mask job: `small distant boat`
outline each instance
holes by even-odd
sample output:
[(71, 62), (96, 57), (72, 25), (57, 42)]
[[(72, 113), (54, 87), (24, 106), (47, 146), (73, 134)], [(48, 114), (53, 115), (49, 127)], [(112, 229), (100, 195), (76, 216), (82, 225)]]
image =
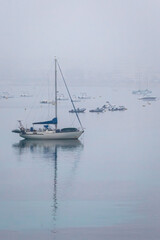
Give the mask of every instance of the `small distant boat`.
[(77, 113), (75, 112), (80, 113), (84, 113), (86, 109), (84, 108), (79, 108), (75, 109), (69, 110), (70, 113)]
[(59, 94), (61, 95), (57, 96), (57, 100), (59, 101), (63, 101), (70, 100), (63, 95), (64, 94)]
[(111, 106), (113, 107), (109, 107), (108, 110), (111, 111), (122, 111), (127, 110), (127, 108), (123, 106)]
[(102, 108), (97, 107), (96, 109), (89, 110), (89, 112), (98, 112), (96, 113), (104, 112), (105, 108), (102, 107)]
[(113, 105), (109, 107), (108, 110), (111, 111), (118, 111), (118, 107), (115, 106), (117, 105)]
[(141, 91), (139, 90), (134, 90), (133, 89), (132, 94), (139, 95), (141, 94)]
[(26, 93), (23, 93), (19, 96), (22, 97), (31, 97), (33, 96)]
[(72, 100), (74, 102), (80, 102), (82, 100), (78, 99), (75, 95), (73, 95)]
[(108, 110), (111, 111), (123, 111), (128, 109), (124, 106), (120, 106), (112, 105), (107, 101), (108, 106), (107, 107)]
[(152, 93), (152, 91), (147, 89), (143, 90), (134, 90), (133, 89), (132, 94), (139, 95), (144, 95)]
[(156, 101), (157, 97), (151, 96), (145, 96), (140, 98), (139, 99), (139, 100), (148, 101)]
[(147, 89), (145, 89), (144, 92), (144, 94), (148, 94), (152, 93), (152, 91)]
[(119, 111), (123, 111), (128, 109), (124, 106), (119, 106), (118, 109)]
[(47, 100), (43, 100), (39, 102), (42, 104), (47, 104), (49, 102)]
[(54, 105), (56, 103), (53, 101), (43, 100), (39, 102), (42, 104), (50, 104)]
[(13, 98), (15, 97), (11, 95), (7, 92), (3, 92), (1, 96), (0, 94), (0, 98), (8, 99), (9, 98)]
[(85, 93), (83, 93), (79, 96), (77, 97), (80, 99), (90, 99), (92, 98), (86, 95), (88, 94)]

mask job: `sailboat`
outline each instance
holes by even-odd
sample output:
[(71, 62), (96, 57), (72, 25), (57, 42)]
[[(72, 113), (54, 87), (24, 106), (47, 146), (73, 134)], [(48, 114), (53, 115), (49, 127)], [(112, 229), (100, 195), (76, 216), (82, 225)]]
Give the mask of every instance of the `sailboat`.
[(139, 100), (148, 101), (156, 101), (157, 98), (154, 96), (145, 96), (140, 98), (139, 99)]
[[(65, 80), (61, 69), (59, 64), (56, 58), (55, 59), (55, 116), (52, 120), (40, 122), (34, 122), (33, 125), (43, 125), (43, 129), (39, 128), (41, 129), (35, 130), (33, 126), (29, 129), (24, 127), (21, 121), (17, 121), (19, 122), (19, 129), (14, 130), (11, 132), (19, 133), (20, 137), (24, 138), (25, 139), (47, 140), (72, 139), (77, 139), (83, 134), (84, 130), (75, 107)], [(74, 109), (76, 115), (81, 127), (81, 129), (75, 128), (72, 127), (59, 129), (58, 127), (57, 108), (57, 99), (58, 101), (57, 95), (58, 91), (57, 90), (57, 68), (58, 68), (60, 72), (66, 88), (70, 99)], [(55, 127), (54, 129), (50, 127), (50, 125), (54, 125)]]

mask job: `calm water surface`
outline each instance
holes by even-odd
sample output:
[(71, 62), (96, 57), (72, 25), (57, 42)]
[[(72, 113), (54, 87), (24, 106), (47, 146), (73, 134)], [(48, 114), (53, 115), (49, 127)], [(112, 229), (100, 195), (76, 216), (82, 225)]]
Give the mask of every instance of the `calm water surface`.
[[(18, 97), (18, 92), (20, 87), (14, 86), (11, 92), (17, 97), (8, 99), (0, 99), (0, 113), (1, 135), (0, 144), (1, 148), (0, 155), (0, 239), (80, 239), (85, 240), (96, 239), (160, 239), (160, 209), (159, 205), (160, 199), (160, 122), (160, 100), (150, 103), (143, 103), (131, 94), (132, 89), (130, 86), (101, 88), (90, 88), (84, 89), (74, 88), (70, 90), (76, 94), (85, 91), (93, 98), (76, 103), (77, 107), (87, 107), (86, 113), (80, 115), (86, 133), (78, 140), (60, 141), (29, 141), (23, 140), (16, 134), (11, 133), (12, 129), (17, 128), (17, 118), (30, 123), (36, 120), (40, 120), (43, 116), (53, 117), (52, 112), (46, 105), (39, 105), (40, 95), (38, 97), (38, 104), (34, 97), (26, 98)], [(61, 127), (78, 124), (74, 115), (67, 112), (72, 107), (67, 100), (59, 103), (58, 114)], [(89, 109), (100, 107), (108, 100), (115, 105), (123, 105), (127, 106), (127, 111), (119, 112), (89, 113)], [(153, 95), (159, 96), (160, 85), (152, 87)], [(27, 85), (27, 90), (34, 95), (38, 95), (36, 91)], [(7, 86), (3, 86), (5, 91)]]

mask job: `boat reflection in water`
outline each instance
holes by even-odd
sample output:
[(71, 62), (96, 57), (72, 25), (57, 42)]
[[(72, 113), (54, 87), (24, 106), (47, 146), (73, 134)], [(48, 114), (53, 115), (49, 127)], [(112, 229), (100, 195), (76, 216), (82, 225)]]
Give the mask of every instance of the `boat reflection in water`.
[[(58, 179), (58, 174), (57, 176), (58, 170), (58, 160), (62, 160), (64, 156), (61, 158), (60, 154), (65, 152), (71, 154), (72, 154), (73, 164), (71, 167), (72, 172), (76, 170), (78, 162), (79, 162), (79, 154), (82, 150), (83, 148), (83, 144), (78, 140), (48, 140), (50, 141), (44, 140), (22, 140), (17, 143), (12, 145), (14, 149), (18, 150), (18, 154), (20, 155), (24, 155), (29, 152), (33, 155), (42, 156), (43, 159), (47, 159), (53, 163), (54, 174), (53, 185), (53, 205), (52, 203), (53, 211), (53, 215), (52, 213), (54, 225), (53, 228), (55, 233), (56, 226), (58, 203), (57, 195)], [(75, 159), (73, 153), (75, 153)]]
[(13, 147), (18, 149), (20, 155), (24, 153), (28, 150), (30, 150), (31, 153), (36, 153), (40, 154), (43, 153), (45, 158), (52, 157), (55, 153), (55, 155), (57, 154), (57, 150), (60, 149), (64, 150), (68, 152), (73, 152), (77, 149), (83, 148), (83, 144), (78, 140), (22, 140), (17, 143), (12, 145)]

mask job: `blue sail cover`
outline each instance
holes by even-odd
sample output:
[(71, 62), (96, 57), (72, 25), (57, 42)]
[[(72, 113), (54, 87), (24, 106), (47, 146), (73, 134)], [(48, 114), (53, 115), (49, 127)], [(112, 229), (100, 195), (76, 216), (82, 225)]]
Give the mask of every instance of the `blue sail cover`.
[(32, 124), (57, 124), (58, 120), (57, 122), (57, 118), (53, 118), (53, 119), (49, 121), (39, 122), (35, 122)]

